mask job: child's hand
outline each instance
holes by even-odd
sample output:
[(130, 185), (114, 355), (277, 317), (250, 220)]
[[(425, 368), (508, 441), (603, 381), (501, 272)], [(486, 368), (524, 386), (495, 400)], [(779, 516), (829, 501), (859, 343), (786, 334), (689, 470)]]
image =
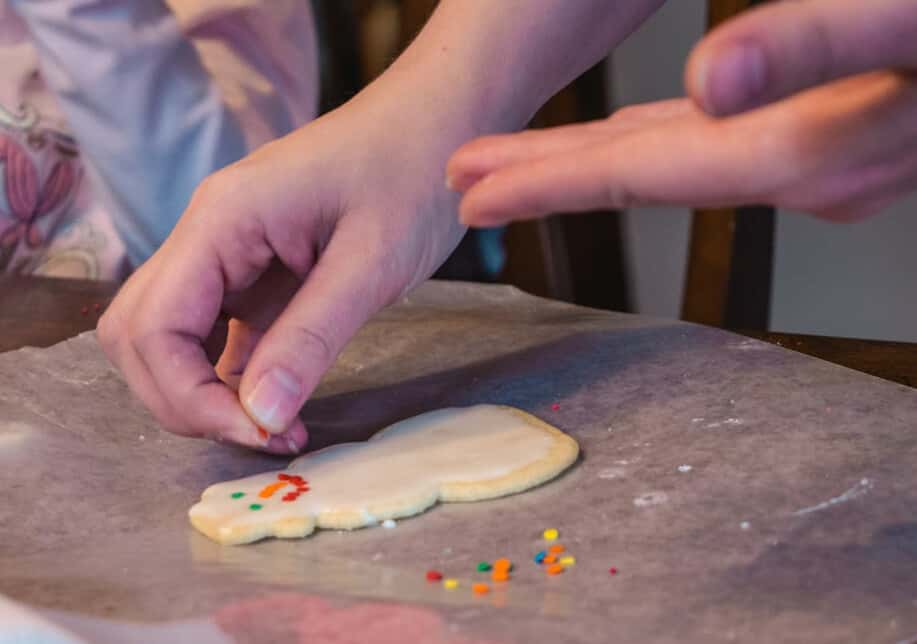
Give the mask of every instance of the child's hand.
[[(849, 220), (868, 215), (917, 187), (917, 17), (912, 0), (876, 0), (865, 13), (859, 0), (802, 0), (768, 5), (726, 24), (699, 44), (688, 65), (688, 85), (697, 105), (685, 99), (623, 109), (606, 121), (551, 130), (480, 139), (461, 148), (449, 162), (450, 184), (466, 193), (460, 208), (463, 222), (481, 227), (558, 212), (665, 203), (699, 206), (769, 203), (837, 220)], [(733, 46), (752, 43), (764, 54), (750, 69), (734, 67)], [(728, 118), (712, 119), (705, 111)]]
[[(463, 235), (455, 217), (456, 198), (442, 186), (441, 171), (452, 142), (442, 131), (428, 132), (421, 116), (403, 124), (404, 107), (395, 95), (390, 102), (348, 106), (266, 147), (203, 183), (166, 244), (128, 281), (99, 324), (100, 343), (135, 391), (167, 429), (187, 435), (220, 438), (278, 453), (297, 452), (308, 439), (297, 412), (344, 345), (369, 316), (430, 275)], [(221, 313), (232, 317), (228, 342), (215, 372), (203, 348)], [(402, 135), (409, 127), (415, 135), (408, 141)], [(257, 431), (259, 424), (273, 435)]]

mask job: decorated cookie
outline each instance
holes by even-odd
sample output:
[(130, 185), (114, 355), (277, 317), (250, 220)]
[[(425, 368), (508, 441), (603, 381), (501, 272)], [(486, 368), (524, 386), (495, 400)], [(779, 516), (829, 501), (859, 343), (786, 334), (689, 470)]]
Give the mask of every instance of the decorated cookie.
[(365, 442), (340, 444), (299, 457), (283, 470), (214, 485), (205, 490), (200, 501), (188, 513), (194, 527), (221, 544), (244, 544), (267, 537), (294, 538), (307, 536), (317, 528), (352, 529), (374, 525), (386, 520), (418, 514), (438, 502), (480, 501), (524, 491), (554, 478), (576, 460), (579, 449), (575, 441), (561, 431), (520, 410), (506, 406), (480, 405), (432, 411), (391, 425)]

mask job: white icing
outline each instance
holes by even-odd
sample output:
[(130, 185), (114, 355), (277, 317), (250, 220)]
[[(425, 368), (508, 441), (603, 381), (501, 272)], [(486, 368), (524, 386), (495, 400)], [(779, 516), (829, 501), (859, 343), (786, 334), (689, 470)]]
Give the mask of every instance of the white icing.
[[(572, 440), (507, 407), (481, 405), (473, 407), (438, 410), (399, 422), (378, 433), (366, 442), (340, 444), (297, 458), (282, 473), (300, 476), (308, 482), (309, 490), (290, 502), (282, 501), (284, 495), (296, 489), (291, 483), (280, 488), (269, 498), (259, 498), (259, 492), (267, 486), (278, 482), (277, 471), (211, 486), (203, 493), (201, 501), (190, 509), (189, 515), (195, 526), (221, 541), (241, 541), (231, 536), (250, 528), (252, 524), (265, 525), (288, 519), (310, 518), (322, 526), (322, 513), (354, 513), (361, 525), (372, 525), (391, 518), (414, 514), (435, 503), (443, 486), (452, 483), (483, 483), (504, 477), (546, 457), (559, 440), (567, 440), (574, 444), (571, 458), (560, 464), (558, 472), (575, 459), (576, 447)], [(253, 502), (263, 507), (254, 511), (249, 508)], [(236, 491), (245, 493), (241, 498), (231, 498)], [(482, 493), (480, 499), (499, 495)]]

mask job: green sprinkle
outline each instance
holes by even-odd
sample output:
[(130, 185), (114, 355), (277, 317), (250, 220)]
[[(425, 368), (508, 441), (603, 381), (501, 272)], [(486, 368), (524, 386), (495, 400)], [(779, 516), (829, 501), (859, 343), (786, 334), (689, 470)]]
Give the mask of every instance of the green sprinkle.
[(490, 563), (482, 561), (482, 562), (478, 563), (477, 566), (477, 571), (481, 572), (485, 572), (490, 571), (492, 567)]
[(236, 499), (243, 497), (246, 494), (243, 492), (235, 492), (231, 494), (231, 498)]
[(262, 509), (263, 506), (260, 504), (254, 503), (249, 506), (250, 510), (256, 511)]

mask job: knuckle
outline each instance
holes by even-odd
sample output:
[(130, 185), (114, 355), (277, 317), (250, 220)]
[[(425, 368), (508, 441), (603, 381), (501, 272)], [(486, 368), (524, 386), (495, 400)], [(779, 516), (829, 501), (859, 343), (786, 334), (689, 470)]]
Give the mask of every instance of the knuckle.
[[(287, 355), (295, 355), (299, 357), (306, 356), (308, 360), (317, 362), (323, 365), (330, 365), (334, 360), (337, 353), (327, 333), (308, 327), (290, 325), (281, 332), (288, 337), (290, 344), (296, 349)], [(299, 366), (295, 371), (301, 370)]]
[(144, 321), (148, 317), (144, 315), (138, 315), (126, 324), (124, 333), (126, 340), (141, 358), (146, 363), (146, 357), (154, 349), (153, 345), (157, 336), (157, 332), (149, 322)]
[(192, 196), (190, 203), (190, 210), (207, 211), (219, 205), (233, 202), (233, 195), (239, 194), (246, 181), (247, 173), (245, 165), (240, 162), (226, 167), (208, 176), (199, 183)]
[(110, 354), (119, 344), (122, 336), (122, 326), (120, 318), (111, 308), (102, 315), (97, 324), (96, 332), (99, 343), (105, 352)]

